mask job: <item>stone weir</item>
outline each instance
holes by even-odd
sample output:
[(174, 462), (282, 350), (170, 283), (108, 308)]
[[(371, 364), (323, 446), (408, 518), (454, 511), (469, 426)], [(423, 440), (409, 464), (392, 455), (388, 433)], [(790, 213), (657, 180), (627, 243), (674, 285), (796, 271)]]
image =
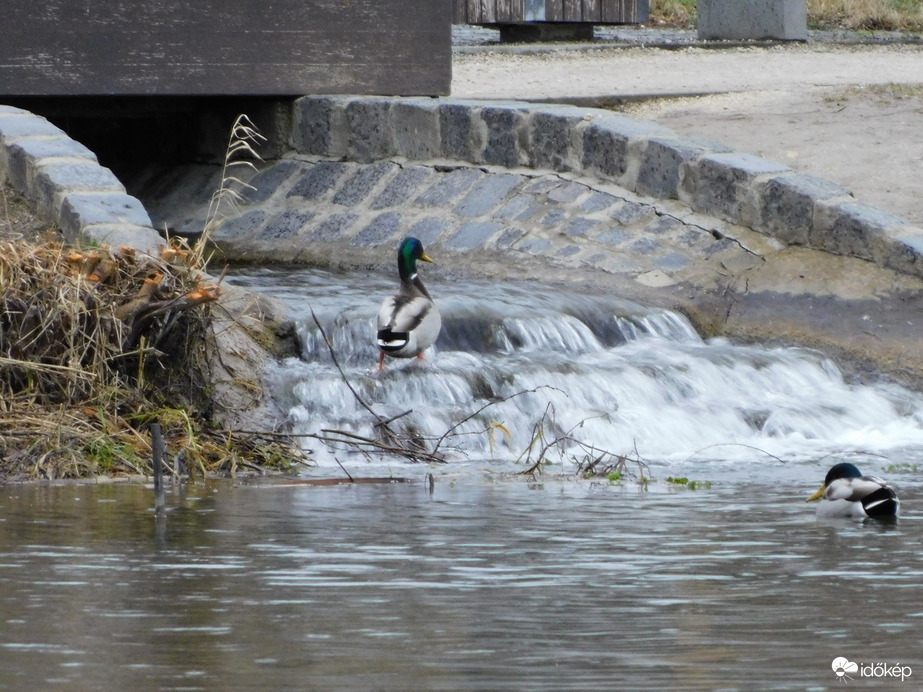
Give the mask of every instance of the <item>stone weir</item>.
[[(450, 99), (320, 96), (295, 101), (285, 156), (266, 164), (249, 182), (256, 188), (235, 216), (226, 220), (213, 237), (227, 260), (297, 263), (362, 270), (371, 267), (391, 271), (399, 238), (413, 234), (422, 239), (445, 279), (490, 276), (509, 282), (524, 279), (587, 284), (685, 311), (705, 334), (791, 342), (821, 347), (845, 357), (840, 361), (871, 365), (920, 386), (923, 358), (917, 347), (922, 323), (923, 232), (886, 212), (864, 205), (835, 183), (794, 173), (785, 166), (734, 151), (718, 143), (682, 137), (665, 128), (602, 110), (508, 102), (499, 103)], [(8, 110), (0, 113), (0, 173), (58, 219), (66, 221), (68, 234), (124, 243), (133, 232), (151, 246), (151, 227), (198, 232), (221, 173), (215, 166), (155, 169), (128, 183), (152, 221), (100, 216), (95, 205), (78, 215), (70, 211), (74, 203), (108, 203), (115, 194), (120, 210), (131, 206), (118, 186), (89, 190), (86, 175), (75, 181), (73, 167), (93, 164), (69, 151), (59, 132), (42, 132), (43, 120)]]
[[(871, 364), (917, 386), (923, 373), (923, 357), (917, 347), (922, 322), (923, 233), (897, 217), (857, 201), (848, 191), (829, 181), (798, 174), (782, 165), (732, 150), (719, 143), (682, 137), (658, 125), (599, 110), (557, 106), (434, 99), (330, 96), (301, 98), (294, 106), (291, 152), (249, 180), (256, 189), (238, 216), (226, 220), (214, 237), (228, 260), (301, 263), (319, 266), (391, 270), (395, 248), (403, 235), (419, 236), (447, 279), (474, 276), (589, 284), (685, 311), (705, 334), (800, 343), (838, 353), (843, 363)], [(151, 215), (176, 228), (201, 226), (204, 196), (160, 199)], [(186, 190), (214, 190), (215, 179), (184, 186)]]

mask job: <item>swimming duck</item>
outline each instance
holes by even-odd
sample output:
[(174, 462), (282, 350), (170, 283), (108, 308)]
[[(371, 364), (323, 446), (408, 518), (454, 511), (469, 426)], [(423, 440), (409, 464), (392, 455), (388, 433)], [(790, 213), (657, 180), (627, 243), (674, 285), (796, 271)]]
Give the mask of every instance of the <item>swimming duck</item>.
[(383, 368), (384, 355), (401, 358), (422, 357), (422, 352), (434, 343), (441, 329), (441, 315), (416, 272), (416, 261), (433, 262), (425, 253), (421, 242), (417, 238), (407, 237), (399, 245), (397, 261), (400, 280), (400, 290), (398, 294), (384, 300), (380, 308), (377, 319), (377, 343), (380, 350), (379, 371)]
[(828, 471), (824, 483), (819, 490), (805, 500), (807, 501), (821, 500), (817, 510), (817, 517), (885, 518), (897, 516), (900, 503), (895, 491), (887, 482), (877, 477), (863, 476), (857, 467), (850, 463), (843, 462), (835, 465)]

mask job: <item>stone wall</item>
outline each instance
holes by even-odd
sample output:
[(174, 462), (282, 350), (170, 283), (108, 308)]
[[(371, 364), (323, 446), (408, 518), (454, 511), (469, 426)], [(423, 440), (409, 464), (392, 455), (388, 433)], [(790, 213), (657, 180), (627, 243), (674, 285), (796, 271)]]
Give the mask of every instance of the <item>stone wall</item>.
[(512, 168), (527, 167), (572, 173), (611, 182), (640, 194), (680, 201), (695, 211), (752, 229), (790, 245), (797, 245), (870, 261), (882, 267), (923, 277), (923, 231), (898, 217), (857, 201), (847, 190), (827, 180), (796, 173), (783, 165), (731, 150), (722, 144), (683, 136), (661, 126), (603, 110), (509, 102), (489, 102), (448, 99), (329, 96), (309, 96), (295, 101), (292, 147), (298, 153), (367, 163), (392, 157), (418, 161), (451, 160)]

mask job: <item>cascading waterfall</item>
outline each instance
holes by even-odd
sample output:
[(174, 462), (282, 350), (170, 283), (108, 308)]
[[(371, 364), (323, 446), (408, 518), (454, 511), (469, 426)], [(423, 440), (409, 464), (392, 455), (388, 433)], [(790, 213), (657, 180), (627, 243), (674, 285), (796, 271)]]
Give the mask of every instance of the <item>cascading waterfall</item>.
[[(524, 452), (541, 420), (550, 432), (568, 432), (585, 444), (617, 454), (637, 454), (646, 460), (753, 460), (756, 449), (788, 459), (876, 451), (923, 443), (923, 397), (893, 384), (866, 385), (847, 383), (833, 362), (818, 352), (795, 348), (736, 345), (724, 339), (703, 341), (684, 317), (674, 312), (644, 307), (609, 296), (570, 293), (536, 285), (434, 284), (430, 287), (443, 315), (443, 334), (423, 361), (387, 360), (384, 373), (378, 373), (373, 321), (379, 300), (395, 288), (389, 278), (345, 276), (316, 271), (255, 270), (234, 280), (274, 295), (305, 315), (298, 322), (304, 356), (280, 363), (270, 375), (274, 392), (298, 433), (334, 429), (374, 438), (373, 420), (344, 383), (309, 312), (314, 309), (353, 388), (385, 419), (400, 416), (392, 425), (425, 440), (437, 440), (456, 425), (442, 447), (453, 458), (512, 460)], [(332, 462), (334, 453), (312, 439), (311, 447), (319, 463)], [(501, 423), (511, 434), (490, 437), (488, 427)]]

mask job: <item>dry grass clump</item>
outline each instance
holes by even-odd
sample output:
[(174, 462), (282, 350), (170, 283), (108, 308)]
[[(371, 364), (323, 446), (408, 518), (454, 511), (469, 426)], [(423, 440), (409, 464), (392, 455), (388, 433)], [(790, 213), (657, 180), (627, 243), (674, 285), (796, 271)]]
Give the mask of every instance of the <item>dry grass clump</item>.
[[(282, 438), (214, 430), (210, 425), (209, 360), (214, 342), (210, 326), (210, 307), (219, 297), (221, 280), (212, 281), (205, 272), (204, 242), (194, 250), (174, 239), (158, 258), (126, 249), (68, 247), (55, 240), (30, 240), (12, 233), (0, 238), (0, 481), (12, 478), (79, 478), (103, 474), (149, 474), (151, 465), (150, 422), (161, 423), (169, 456), (168, 472), (201, 476), (245, 468), (287, 468), (300, 461), (300, 454)], [(226, 173), (230, 167), (245, 164), (234, 159), (237, 154), (256, 154), (248, 145), (259, 137), (245, 116), (239, 117), (232, 130), (221, 188), (216, 195), (212, 217), (219, 214), (222, 200), (233, 201), (235, 179)]]
[[(205, 334), (206, 304), (216, 299), (219, 287), (202, 285), (202, 275), (182, 263), (182, 249), (170, 248), (165, 259), (138, 255), (126, 247), (115, 253), (105, 247), (82, 251), (49, 241), (38, 243), (21, 240), (0, 244), (0, 476), (79, 477), (97, 473), (140, 472), (150, 452), (142, 421), (161, 412), (166, 399), (192, 405), (194, 387), (201, 378), (201, 365), (196, 349), (186, 350)], [(174, 365), (188, 366), (181, 379)]]
[[(814, 29), (841, 29), (857, 31), (867, 30), (923, 32), (923, 2), (919, 0), (807, 0), (808, 27)], [(652, 0), (650, 7), (651, 24), (694, 28), (697, 17), (696, 0)]]
[(919, 0), (808, 0), (807, 5), (809, 26), (818, 28), (831, 29), (838, 28), (850, 30), (915, 31), (923, 31), (923, 3)]

